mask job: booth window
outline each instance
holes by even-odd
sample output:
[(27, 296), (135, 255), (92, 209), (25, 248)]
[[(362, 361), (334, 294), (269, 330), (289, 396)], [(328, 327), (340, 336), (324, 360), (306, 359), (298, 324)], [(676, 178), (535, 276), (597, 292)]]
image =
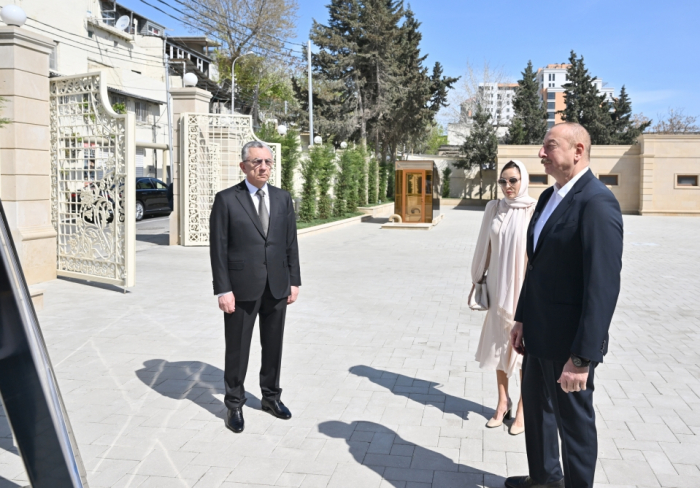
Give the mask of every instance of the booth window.
[(604, 184), (608, 186), (618, 186), (619, 184), (619, 175), (615, 174), (602, 174), (600, 175), (599, 176), (599, 180)]
[(529, 177), (530, 184), (535, 185), (547, 185), (548, 183), (548, 175), (546, 174), (530, 174)]
[(677, 187), (698, 187), (698, 175), (676, 175), (677, 181)]

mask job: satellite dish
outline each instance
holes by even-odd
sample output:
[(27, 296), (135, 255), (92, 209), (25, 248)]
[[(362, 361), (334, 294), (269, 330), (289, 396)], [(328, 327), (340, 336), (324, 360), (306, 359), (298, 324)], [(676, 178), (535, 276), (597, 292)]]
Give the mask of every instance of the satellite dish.
[(125, 15), (120, 17), (117, 21), (115, 25), (115, 28), (121, 30), (125, 30), (129, 27), (130, 23), (130, 17)]

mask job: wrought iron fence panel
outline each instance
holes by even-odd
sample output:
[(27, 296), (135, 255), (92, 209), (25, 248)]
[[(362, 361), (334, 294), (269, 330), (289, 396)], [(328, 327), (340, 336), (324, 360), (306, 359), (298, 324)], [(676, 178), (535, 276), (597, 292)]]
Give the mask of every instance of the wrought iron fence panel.
[[(246, 115), (230, 114), (208, 114), (186, 113), (181, 115), (182, 163), (180, 176), (181, 214), (181, 233), (183, 246), (209, 245), (209, 218), (216, 193), (221, 190), (239, 183), (244, 177), (239, 166), (243, 145), (252, 140), (259, 140), (255, 135), (252, 128), (252, 118)], [(275, 162), (269, 183), (278, 187), (280, 182), (281, 146), (275, 143), (266, 143), (271, 148)]]
[(125, 287), (133, 286), (135, 266), (135, 221), (134, 114), (119, 115), (114, 112), (108, 102), (107, 89), (100, 72), (50, 79), (51, 167), (52, 221), (57, 234), (57, 275), (113, 284)]

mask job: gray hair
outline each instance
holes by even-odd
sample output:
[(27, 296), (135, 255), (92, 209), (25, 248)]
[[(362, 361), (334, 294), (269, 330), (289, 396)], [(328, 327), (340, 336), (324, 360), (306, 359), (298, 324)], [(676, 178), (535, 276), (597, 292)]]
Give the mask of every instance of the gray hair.
[(269, 146), (263, 142), (259, 141), (250, 141), (243, 146), (241, 151), (241, 155), (242, 161), (246, 161), (249, 157), (249, 150), (252, 148), (267, 149), (272, 157), (273, 153)]

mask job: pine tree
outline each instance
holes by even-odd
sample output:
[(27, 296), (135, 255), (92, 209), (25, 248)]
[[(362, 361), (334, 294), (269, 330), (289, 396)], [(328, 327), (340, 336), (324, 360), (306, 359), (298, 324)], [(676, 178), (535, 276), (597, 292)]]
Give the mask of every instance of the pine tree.
[(299, 219), (303, 222), (309, 222), (316, 218), (316, 208), (317, 188), (316, 184), (317, 176), (317, 165), (316, 160), (310, 156), (301, 160), (301, 173), (303, 181), (302, 192), (302, 198), (299, 211)]
[(532, 62), (528, 61), (526, 68), (522, 73), (522, 77), (518, 82), (518, 88), (513, 102), (514, 116), (511, 122), (508, 140), (509, 144), (541, 144), (547, 130), (547, 111), (541, 101), (538, 91), (537, 75), (533, 68)]
[(376, 204), (378, 199), (378, 188), (379, 178), (377, 160), (372, 157), (369, 162), (368, 169), (368, 198), (367, 200), (368, 204)]
[(482, 108), (481, 104), (477, 104), (473, 119), (473, 124), (470, 132), (463, 146), (463, 151), (465, 155), (464, 159), (455, 163), (456, 167), (469, 170), (478, 165), (480, 172), (480, 199), (483, 195), (483, 169), (494, 169), (497, 156), (498, 145), (498, 141), (495, 130), (491, 121), (491, 117), (490, 113)]
[(452, 169), (450, 167), (448, 162), (442, 172), (442, 185), (441, 194), (442, 198), (450, 198), (450, 178), (452, 173)]
[(651, 125), (651, 120), (638, 125), (632, 118), (632, 108), (631, 101), (627, 93), (624, 84), (621, 89), (620, 94), (613, 102), (613, 111), (611, 115), (612, 123), (612, 132), (611, 143), (625, 145), (634, 144), (640, 135)]
[(565, 90), (565, 100), (566, 106), (564, 110), (559, 112), (565, 122), (577, 122), (587, 129), (591, 137), (592, 144), (606, 145), (612, 142), (612, 121), (610, 113), (610, 105), (605, 96), (600, 94), (585, 66), (583, 55), (578, 59), (576, 54), (572, 49), (569, 60), (570, 66), (567, 70), (568, 83), (562, 85)]
[(329, 193), (331, 185), (331, 181), (336, 169), (334, 151), (332, 146), (328, 145), (314, 145), (310, 152), (310, 158), (315, 160), (315, 164), (317, 168), (318, 200), (318, 219), (328, 219), (332, 213), (332, 202)]

